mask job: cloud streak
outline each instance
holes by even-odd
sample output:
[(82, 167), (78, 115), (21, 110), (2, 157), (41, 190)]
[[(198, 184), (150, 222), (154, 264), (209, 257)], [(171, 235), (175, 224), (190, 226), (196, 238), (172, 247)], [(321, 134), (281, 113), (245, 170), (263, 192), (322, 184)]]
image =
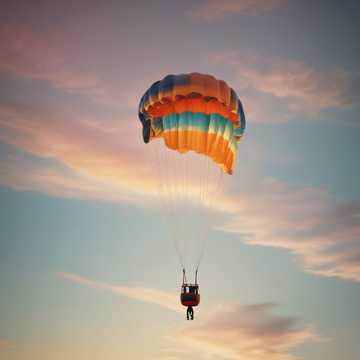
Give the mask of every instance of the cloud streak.
[[(48, 168), (34, 164), (33, 169), (22, 160), (22, 167), (29, 168), (27, 179), (15, 175), (21, 173), (20, 164), (12, 161), (2, 160), (3, 168), (1, 172), (0, 183), (19, 189), (32, 189), (40, 189), (43, 183), (43, 191), (52, 194), (80, 197), (87, 197), (112, 201), (145, 202), (147, 197), (156, 195), (166, 196), (165, 192), (159, 192), (159, 173), (170, 179), (173, 187), (183, 191), (183, 184), (175, 172), (163, 174), (161, 162), (168, 164), (173, 159), (169, 155), (160, 157), (154, 149), (162, 146), (162, 140), (157, 141), (157, 144), (151, 144), (151, 149), (143, 144), (140, 122), (133, 113), (134, 119), (120, 118), (97, 118), (90, 114), (63, 110), (50, 110), (33, 107), (0, 103), (0, 141), (43, 159), (52, 160), (54, 164), (48, 161)], [(197, 168), (198, 162), (188, 161), (189, 174), (187, 184), (188, 197), (198, 197), (199, 181), (194, 181), (194, 177), (204, 166)]]
[(46, 81), (55, 88), (68, 93), (83, 95), (88, 97), (98, 102), (110, 105), (119, 105), (120, 99), (114, 95), (116, 91), (97, 74), (75, 64), (79, 63), (84, 64), (86, 52), (82, 53), (74, 44), (84, 44), (85, 38), (77, 38), (75, 30), (70, 34), (65, 31), (59, 31), (55, 28), (50, 30), (45, 30), (42, 33), (36, 32), (30, 27), (22, 25), (5, 24), (0, 26), (0, 41), (1, 45), (0, 62), (0, 72), (13, 74), (17, 77), (35, 80)]
[(211, 0), (206, 0), (192, 10), (192, 15), (207, 21), (213, 21), (217, 20), (222, 19), (226, 16), (233, 14), (249, 14), (254, 15), (262, 13), (267, 12), (280, 8), (286, 4), (288, 0), (225, 0), (221, 1)]
[(326, 191), (310, 188), (297, 188), (272, 179), (267, 179), (253, 192), (241, 193), (232, 199), (232, 219), (222, 226), (223, 230), (237, 233), (243, 242), (252, 245), (270, 246), (288, 250), (295, 255), (306, 271), (314, 274), (331, 277), (337, 277), (360, 282), (360, 204), (356, 202), (351, 203), (338, 201), (329, 195)]
[(108, 291), (115, 294), (127, 297), (131, 299), (160, 306), (179, 313), (184, 313), (179, 302), (179, 297), (175, 294), (152, 288), (132, 287), (120, 286), (111, 284), (104, 282), (95, 281), (72, 273), (60, 272), (57, 275), (61, 278), (77, 284), (96, 289)]
[[(259, 99), (259, 95), (266, 95), (278, 100), (278, 105), (282, 106), (282, 113), (286, 112), (288, 116), (294, 114), (300, 114), (313, 115), (325, 109), (346, 107), (359, 103), (360, 98), (353, 91), (359, 79), (358, 74), (353, 74), (341, 68), (325, 70), (320, 71), (300, 61), (280, 59), (276, 60), (265, 60), (255, 55), (247, 56), (234, 53), (213, 56), (213, 64), (230, 66), (233, 70), (235, 76), (236, 86), (243, 98), (246, 108), (250, 110), (250, 117), (261, 122), (261, 117), (269, 117), (267, 113), (259, 113), (259, 108), (263, 107), (266, 102), (263, 98)], [(284, 116), (271, 119), (275, 121), (284, 121)], [(259, 94), (254, 94), (255, 90)], [(261, 101), (262, 106), (258, 106)]]
[(130, 196), (118, 188), (97, 180), (92, 177), (72, 170), (57, 161), (40, 159), (37, 157), (25, 156), (21, 153), (11, 148), (9, 152), (0, 159), (0, 185), (12, 188), (18, 191), (35, 191), (57, 197), (81, 199), (93, 199), (103, 201), (126, 201), (135, 203), (141, 200)]
[[(143, 159), (147, 154), (140, 145), (141, 139), (141, 130), (138, 126), (136, 119), (127, 120), (123, 119), (98, 119), (92, 115), (69, 111), (59, 110), (51, 110), (8, 104), (0, 104), (0, 141), (39, 157), (60, 162), (73, 171), (69, 179), (80, 180), (79, 188), (88, 182), (90, 187), (97, 186), (101, 188), (107, 187), (113, 191), (115, 195), (119, 193), (126, 195), (126, 191), (143, 195), (154, 191), (153, 180), (150, 165)], [(44, 173), (44, 168), (42, 174), (37, 173), (38, 176), (43, 176), (45, 180), (57, 181), (55, 169)], [(63, 173), (58, 174), (58, 180), (63, 183), (66, 181)], [(142, 162), (142, 166), (138, 166), (139, 162)]]

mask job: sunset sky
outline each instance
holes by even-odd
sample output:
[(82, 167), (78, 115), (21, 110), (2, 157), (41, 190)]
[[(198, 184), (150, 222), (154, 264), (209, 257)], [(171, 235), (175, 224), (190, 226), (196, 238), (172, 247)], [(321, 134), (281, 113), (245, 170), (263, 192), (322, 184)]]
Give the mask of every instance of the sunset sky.
[[(233, 360), (360, 360), (360, 117), (360, 2), (353, 0), (192, 0), (174, 1), (16, 0), (0, 4), (0, 360), (153, 360)], [(224, 194), (217, 199), (216, 210), (221, 221), (211, 230), (199, 274), (202, 301), (192, 322), (187, 322), (179, 301), (181, 270), (173, 243), (161, 221), (164, 212), (157, 204), (154, 170), (137, 116), (139, 99), (152, 83), (167, 75), (194, 72), (213, 74), (233, 87), (243, 103), (247, 124), (233, 175), (224, 177)]]

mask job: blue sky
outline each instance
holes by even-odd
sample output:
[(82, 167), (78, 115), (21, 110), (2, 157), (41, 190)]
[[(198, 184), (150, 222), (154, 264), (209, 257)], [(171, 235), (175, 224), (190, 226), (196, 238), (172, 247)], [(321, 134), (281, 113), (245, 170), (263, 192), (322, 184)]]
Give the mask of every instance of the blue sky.
[[(83, 1), (50, 3), (46, 1), (22, 1), (1, 5), (0, 16), (0, 284), (0, 358), (14, 360), (25, 359), (221, 359), (272, 360), (359, 359), (360, 349), (357, 338), (359, 330), (360, 267), (359, 114), (359, 33), (360, 5), (351, 1), (236, 0), (198, 1), (165, 2)], [(224, 193), (217, 198), (219, 221), (210, 233), (200, 272), (202, 304), (196, 311), (196, 320), (189, 325), (177, 301), (181, 272), (173, 241), (169, 238), (156, 197), (156, 180), (147, 146), (143, 144), (137, 114), (138, 100), (150, 85), (168, 73), (206, 72), (224, 80), (239, 93), (247, 118), (246, 134), (240, 146), (234, 175), (225, 179)]]

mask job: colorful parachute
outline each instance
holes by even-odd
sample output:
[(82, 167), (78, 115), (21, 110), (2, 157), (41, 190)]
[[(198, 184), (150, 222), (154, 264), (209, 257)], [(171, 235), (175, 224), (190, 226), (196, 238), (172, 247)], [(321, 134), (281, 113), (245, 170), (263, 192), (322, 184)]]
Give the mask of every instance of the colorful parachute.
[(139, 105), (139, 118), (143, 126), (143, 138), (145, 143), (158, 138), (162, 137), (167, 147), (182, 153), (192, 150), (198, 153), (206, 155), (221, 166), (226, 173), (232, 174), (237, 151), (237, 147), (245, 128), (245, 118), (241, 102), (233, 89), (228, 86), (223, 80), (218, 80), (212, 76), (198, 73), (170, 75), (161, 80), (154, 83), (144, 94)]
[(160, 200), (164, 207), (163, 213), (166, 218), (166, 224), (175, 243), (180, 262), (184, 270), (188, 270), (196, 274), (203, 254), (208, 233), (213, 222), (211, 217), (220, 210), (224, 174), (232, 174), (235, 162), (238, 144), (243, 135), (245, 127), (245, 118), (241, 102), (235, 92), (226, 83), (211, 76), (197, 73), (170, 75), (152, 85), (141, 98), (139, 106), (139, 118), (143, 126), (143, 138), (145, 143), (150, 143), (148, 156), (153, 155), (154, 176)]

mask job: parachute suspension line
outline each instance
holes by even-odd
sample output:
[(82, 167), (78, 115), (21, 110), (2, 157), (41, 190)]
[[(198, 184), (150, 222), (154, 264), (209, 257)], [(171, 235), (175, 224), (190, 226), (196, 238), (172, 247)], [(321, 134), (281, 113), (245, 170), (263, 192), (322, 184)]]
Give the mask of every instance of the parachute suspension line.
[[(207, 213), (212, 210), (217, 196), (221, 193), (220, 188), (222, 187), (223, 171), (210, 157), (190, 151), (187, 155), (171, 150), (163, 144), (164, 139), (159, 139), (154, 141), (150, 146), (156, 157), (156, 172), (155, 177), (160, 180), (157, 189), (160, 201), (163, 206), (163, 214), (170, 235), (174, 241), (180, 264), (184, 270), (191, 264), (192, 271), (197, 271), (205, 252), (207, 240), (209, 232), (209, 220)], [(194, 224), (192, 241), (186, 237), (186, 228), (191, 228)], [(191, 263), (188, 264), (188, 257), (191, 257)]]
[[(202, 210), (202, 202), (204, 186), (204, 159), (201, 155), (195, 158), (200, 162), (196, 165), (198, 165), (194, 171), (201, 172), (196, 176), (199, 180), (197, 184), (195, 184), (196, 186), (196, 192), (193, 207), (194, 215), (192, 216), (197, 216), (198, 218), (198, 225), (196, 229), (195, 236), (197, 239), (197, 243), (199, 246), (199, 241), (201, 241), (202, 227), (203, 227), (202, 220), (201, 212)], [(197, 262), (198, 262), (198, 258), (193, 259)], [(197, 256), (199, 249), (196, 249)]]
[[(186, 272), (184, 267), (183, 270), (183, 274), (182, 285), (188, 284), (186, 276)], [(195, 280), (194, 284), (197, 285), (198, 285), (197, 277), (198, 275), (198, 268), (197, 266), (195, 273)]]
[(182, 237), (183, 235), (180, 231), (186, 227), (185, 219), (183, 214), (186, 202), (185, 196), (187, 185), (186, 186), (185, 170), (187, 162), (183, 154), (176, 151), (172, 153), (173, 157), (174, 168), (175, 168), (177, 173), (176, 178), (178, 182), (175, 188), (175, 193), (177, 197), (175, 200), (175, 204), (176, 208), (174, 215), (177, 218), (175, 219), (177, 226), (177, 238), (179, 250), (181, 254), (183, 261), (183, 267), (186, 267), (188, 250), (186, 247), (186, 243)]
[(169, 201), (170, 203), (168, 215), (169, 217), (169, 223), (172, 227), (172, 231), (171, 235), (175, 243), (175, 246), (180, 259), (180, 263), (183, 263), (182, 254), (182, 250), (181, 252), (180, 245), (178, 235), (178, 225), (177, 221), (178, 221), (176, 214), (176, 199), (175, 195), (174, 182), (176, 178), (177, 180), (175, 169), (171, 173), (171, 168), (170, 166), (172, 159), (170, 152), (166, 147), (164, 150), (166, 159), (167, 177), (166, 183), (169, 188)]
[[(190, 198), (190, 193), (191, 191), (190, 186), (190, 182), (189, 178), (190, 176), (189, 165), (189, 161), (186, 161), (186, 159), (184, 159), (184, 166), (185, 170), (184, 177), (184, 189), (185, 195), (183, 200), (185, 205), (185, 203), (189, 203), (191, 199)], [(185, 219), (183, 216), (182, 220), (183, 220), (182, 226), (185, 228), (188, 225), (185, 223)], [(184, 241), (183, 240), (184, 247), (186, 246), (186, 242)], [(185, 250), (184, 248), (184, 252), (187, 253), (187, 249)]]
[(181, 241), (179, 233), (181, 217), (179, 215), (179, 179), (181, 179), (178, 173), (179, 169), (178, 166), (173, 166), (173, 164), (177, 162), (176, 156), (180, 155), (176, 152), (174, 152), (167, 148), (165, 148), (164, 151), (166, 159), (167, 177), (166, 184), (168, 184), (169, 192), (169, 200), (170, 204), (169, 209), (170, 210), (168, 214), (170, 216), (169, 223), (172, 228), (172, 236), (174, 240), (176, 249), (180, 260), (180, 264), (184, 267), (186, 262), (185, 256), (186, 252), (183, 247)]
[(223, 186), (224, 172), (222, 169), (218, 169), (218, 173), (216, 175), (215, 173), (214, 179), (213, 196), (211, 197), (211, 201), (209, 205), (212, 210), (214, 207), (215, 200), (216, 194), (221, 195), (223, 194)]
[[(163, 220), (165, 224), (171, 224), (168, 219), (169, 213), (168, 215), (169, 203), (169, 195), (167, 185), (166, 172), (163, 170), (167, 168), (167, 165), (165, 161), (165, 157), (163, 155), (163, 151), (161, 151), (161, 145), (160, 140), (155, 140), (153, 145), (152, 143), (150, 147), (154, 157), (155, 162), (156, 172), (155, 176), (157, 179), (158, 186), (156, 188), (159, 200), (162, 207), (162, 212), (161, 210)], [(170, 236), (177, 233), (169, 227), (168, 231)], [(183, 262), (178, 250), (177, 248), (178, 256), (179, 260), (182, 265)], [(175, 245), (177, 245), (176, 242), (175, 240)]]
[(176, 247), (178, 254), (181, 259), (181, 264), (184, 269), (185, 266), (185, 259), (184, 257), (186, 252), (183, 247), (181, 241), (179, 231), (182, 226), (181, 221), (181, 217), (179, 214), (182, 205), (181, 201), (183, 198), (184, 189), (183, 178), (181, 167), (183, 159), (177, 151), (171, 151), (167, 150), (169, 156), (170, 162), (168, 166), (173, 169), (173, 178), (169, 181), (171, 185), (173, 198), (173, 219), (170, 220), (175, 224), (175, 231), (174, 238)]
[(178, 236), (175, 206), (172, 184), (173, 180), (169, 164), (170, 164), (169, 155), (170, 151), (166, 148), (164, 149), (160, 139), (157, 139), (155, 144), (151, 144), (155, 155), (157, 167), (157, 172), (156, 176), (159, 183), (158, 189), (158, 194), (163, 207), (163, 212), (162, 216), (168, 228), (169, 236), (173, 238), (181, 267), (185, 266), (183, 249), (181, 248)]
[(185, 272), (185, 268), (183, 268), (183, 279), (182, 284), (184, 284), (182, 285), (187, 284), (186, 273)]
[(196, 265), (196, 271), (197, 271), (204, 253), (205, 245), (207, 237), (207, 227), (205, 214), (206, 208), (206, 203), (208, 195), (207, 190), (207, 185), (209, 181), (209, 161), (208, 163), (209, 158), (207, 157), (202, 157), (203, 161), (202, 160), (201, 181), (200, 189), (199, 208), (199, 230), (197, 235), (199, 238), (199, 251), (197, 260)]
[(208, 224), (209, 219), (208, 219), (204, 211), (208, 212), (212, 210), (212, 206), (211, 205), (217, 193), (216, 188), (217, 175), (218, 173), (222, 174), (224, 172), (219, 168), (217, 164), (214, 164), (213, 160), (208, 157), (206, 157), (204, 176), (205, 176), (202, 206), (204, 210), (203, 211), (201, 228), (200, 241), (199, 257), (197, 262), (196, 271), (197, 271), (199, 267), (205, 251), (210, 228)]
[(162, 209), (161, 213), (164, 223), (166, 223), (166, 206), (167, 208), (166, 191), (164, 175), (162, 170), (163, 166), (163, 161), (159, 147), (158, 140), (154, 140), (150, 146), (152, 154), (155, 164), (155, 172), (154, 176), (157, 181), (155, 182), (157, 195)]
[[(206, 207), (214, 217), (216, 211), (215, 207), (215, 203), (216, 197), (223, 195), (224, 185), (224, 181), (225, 177), (224, 170), (213, 163), (212, 159), (207, 158), (208, 162), (209, 169), (210, 169), (207, 173), (209, 177), (206, 186), (207, 186), (206, 195), (207, 193)], [(202, 241), (202, 246), (197, 268), (198, 269), (206, 249), (207, 241), (210, 230), (210, 227), (204, 226), (204, 233)], [(213, 223), (213, 221), (210, 222)]]
[[(174, 213), (176, 225), (177, 225), (176, 230), (176, 236), (177, 246), (182, 255), (180, 256), (184, 257), (184, 249), (180, 249), (181, 245), (181, 240), (179, 237), (179, 230), (182, 226), (181, 221), (181, 217), (179, 216), (179, 212), (182, 206), (181, 200), (183, 199), (184, 186), (183, 183), (183, 177), (181, 165), (181, 161), (183, 161), (182, 155), (176, 152), (172, 153), (174, 159), (172, 160), (176, 163), (177, 157), (179, 161), (179, 166), (175, 166), (176, 174), (175, 178), (173, 180), (173, 184), (175, 197), (174, 202), (175, 200), (175, 209)], [(183, 268), (186, 262), (183, 259)]]

